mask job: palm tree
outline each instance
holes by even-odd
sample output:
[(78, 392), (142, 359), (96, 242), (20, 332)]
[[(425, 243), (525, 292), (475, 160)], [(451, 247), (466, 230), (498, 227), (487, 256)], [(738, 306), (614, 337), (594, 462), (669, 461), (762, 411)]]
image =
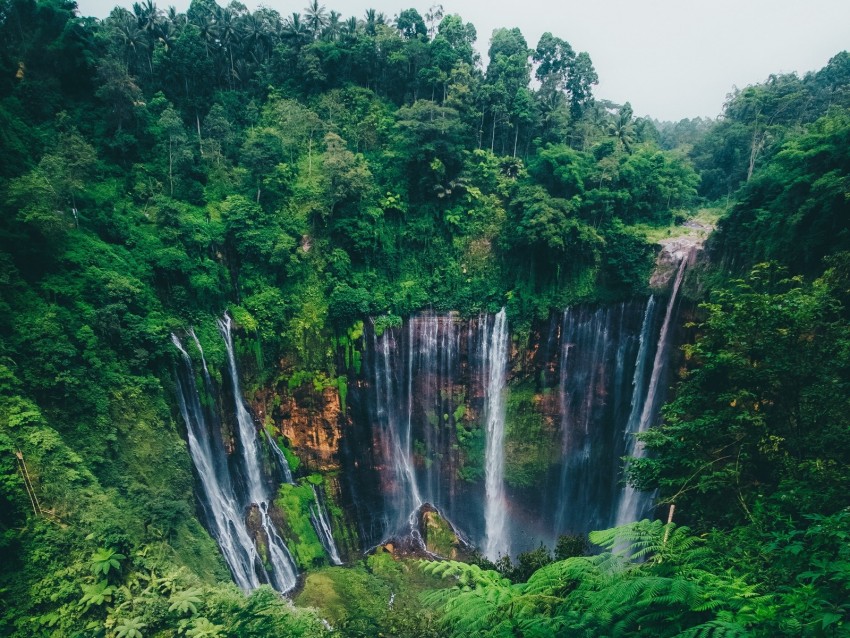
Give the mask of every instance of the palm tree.
[(631, 154), (631, 147), (635, 137), (635, 127), (633, 119), (633, 111), (629, 102), (626, 102), (621, 108), (615, 119), (609, 126), (609, 132), (623, 147), (626, 152)]
[(365, 30), (368, 35), (375, 35), (375, 30), (377, 23), (377, 14), (375, 9), (368, 9), (365, 14), (364, 24)]
[(256, 64), (251, 64), (247, 58), (240, 58), (235, 61), (234, 67), (232, 70), (233, 79), (239, 83), (243, 88), (247, 86), (249, 80), (253, 74), (256, 68)]
[(162, 17), (162, 11), (157, 8), (154, 0), (144, 0), (141, 4), (137, 2), (133, 4), (132, 8), (138, 22), (139, 27), (149, 35), (153, 39), (154, 35), (158, 28)]
[(348, 38), (354, 38), (358, 30), (359, 26), (357, 19), (355, 17), (351, 17), (343, 23), (342, 30), (342, 34)]
[(168, 20), (164, 20), (159, 27), (157, 40), (162, 43), (167, 51), (173, 47), (179, 34), (177, 28), (174, 23)]
[(264, 61), (267, 56), (269, 48), (269, 34), (267, 33), (266, 26), (258, 12), (245, 16), (240, 22), (240, 27), (242, 35), (242, 42), (245, 52), (250, 54), (253, 59), (258, 62)]
[(204, 46), (207, 57), (209, 57), (211, 51), (215, 51), (219, 48), (218, 25), (215, 16), (210, 13), (206, 13), (198, 17), (195, 25), (198, 29)]
[(342, 29), (341, 15), (335, 11), (331, 11), (328, 18), (327, 23), (322, 33), (323, 38), (330, 41), (336, 41), (340, 36)]
[(166, 13), (165, 19), (169, 22), (174, 25), (179, 33), (188, 23), (188, 17), (184, 14), (178, 12), (175, 6), (170, 6)]
[(232, 80), (234, 73), (234, 50), (239, 48), (241, 32), (238, 28), (238, 19), (236, 14), (229, 6), (219, 10), (216, 19), (218, 26), (218, 39), (223, 50), (229, 59), (229, 83), (232, 89)]
[(283, 34), (284, 38), (290, 40), (295, 44), (296, 48), (300, 48), (310, 37), (308, 30), (304, 24), (299, 13), (292, 13), (290, 17), (285, 20)]
[(138, 22), (134, 15), (125, 9), (116, 9), (107, 21), (112, 24), (108, 27), (112, 33), (115, 40), (119, 42), (123, 50), (123, 61), (129, 67), (131, 62), (135, 61), (141, 53), (149, 48), (149, 41), (144, 31), (138, 26)]
[(323, 28), (327, 25), (328, 21), (326, 10), (324, 6), (320, 6), (318, 0), (312, 0), (309, 6), (304, 9), (305, 13), (305, 25), (312, 34), (313, 38), (318, 38), (321, 33)]
[(277, 11), (264, 7), (245, 17), (242, 23), (246, 49), (251, 46), (253, 57), (259, 62), (267, 60), (276, 46), (283, 39), (283, 21)]

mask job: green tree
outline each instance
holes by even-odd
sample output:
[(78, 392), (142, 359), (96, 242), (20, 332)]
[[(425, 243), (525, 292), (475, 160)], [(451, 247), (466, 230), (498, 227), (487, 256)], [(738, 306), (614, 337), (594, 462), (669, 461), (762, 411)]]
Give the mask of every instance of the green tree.
[(529, 83), (531, 67), (529, 57), (531, 53), (519, 28), (494, 30), (490, 43), (489, 54), (490, 61), (486, 73), (486, 84), (491, 122), (490, 150), (495, 152), (496, 130), (499, 125), (501, 134), (501, 153), (505, 154), (508, 147), (508, 130), (513, 128), (514, 136), (513, 144), (515, 148), (520, 122), (526, 119), (530, 103), (527, 87)]
[[(747, 281), (735, 281), (727, 288), (716, 292), (711, 302), (705, 305), (707, 317), (700, 327), (701, 337), (685, 350), (694, 365), (677, 391), (676, 399), (664, 409), (664, 424), (641, 436), (651, 456), (635, 461), (634, 478), (643, 489), (661, 487), (663, 501), (676, 503), (683, 516), (704, 526), (737, 524), (751, 520), (758, 504), (788, 481), (818, 479), (807, 469), (813, 464), (843, 467), (847, 462), (847, 354), (848, 332), (837, 302), (823, 280), (807, 284), (798, 278), (786, 278), (781, 270), (764, 265), (757, 267)], [(846, 489), (847, 475), (824, 474), (809, 507), (840, 502), (839, 494)]]

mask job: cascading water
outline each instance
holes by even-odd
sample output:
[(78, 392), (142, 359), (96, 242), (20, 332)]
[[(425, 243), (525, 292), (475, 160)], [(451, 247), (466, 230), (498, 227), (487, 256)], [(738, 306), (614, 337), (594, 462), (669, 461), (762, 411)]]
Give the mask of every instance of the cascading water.
[[(668, 360), (667, 354), (669, 342), (669, 332), (680, 289), (689, 257), (685, 256), (680, 260), (657, 343), (650, 380), (640, 408), (633, 400), (632, 409), (626, 431), (630, 436), (627, 456), (639, 458), (644, 455), (644, 445), (633, 435), (645, 432), (653, 423), (660, 408), (661, 398), (659, 392), (660, 379)], [(628, 483), (624, 488), (617, 510), (616, 525), (622, 525), (639, 519), (647, 509), (651, 495), (640, 492)], [(644, 373), (640, 366), (636, 371), (635, 385), (638, 385), (638, 371), (642, 377)], [(643, 347), (644, 334), (642, 330), (641, 338)], [(654, 299), (650, 298), (650, 306)], [(639, 412), (640, 418), (636, 418)]]
[(244, 470), (246, 474), (246, 484), (250, 501), (259, 504), (267, 500), (267, 491), (261, 476), (262, 460), (260, 454), (257, 432), (252, 419), (241, 397), (241, 391), (235, 359), (231, 330), (231, 319), (229, 315), (225, 314), (224, 318), (217, 320), (218, 327), (226, 345), (230, 378), (234, 401), (235, 413), (237, 424), (237, 433), (240, 444), (241, 456)]
[[(483, 539), (485, 534), (484, 489), (473, 480), (458, 480), (459, 475), (477, 470), (462, 467), (457, 436), (480, 436), (483, 445), (486, 425), (478, 417), (483, 417), (484, 405), (490, 395), (485, 369), (494, 326), (500, 329), (496, 342), (499, 354), (507, 356), (507, 331), (503, 313), (498, 318), (483, 316), (473, 324), (481, 328), (470, 332), (461, 329), (464, 324), (453, 314), (425, 312), (411, 317), (401, 329), (388, 329), (378, 336), (370, 325), (366, 338), (369, 346), (364, 354), (364, 377), (368, 379), (367, 392), (361, 395), (356, 388), (350, 395), (357, 421), (368, 425), (368, 435), (363, 435), (362, 453), (350, 461), (351, 490), (363, 494), (378, 493), (380, 500), (356, 499), (366, 547), (392, 538), (405, 539), (422, 548), (418, 514), (425, 503), (435, 508), (464, 538)], [(371, 467), (375, 470), (373, 487), (367, 484), (361, 463), (364, 453), (373, 455)], [(502, 385), (506, 363), (499, 369)], [(482, 457), (480, 472), (485, 473)]]
[(642, 315), (643, 306), (637, 301), (604, 307), (571, 306), (564, 311), (559, 332), (560, 345), (557, 386), (560, 448), (558, 461), (546, 482), (550, 487), (541, 501), (532, 503), (529, 508), (540, 512), (535, 516), (544, 522), (538, 539), (551, 544), (562, 533), (578, 534), (608, 526), (619, 497), (618, 471), (620, 458), (624, 451), (623, 430), (632, 394), (630, 371), (636, 366), (637, 318)]
[(632, 384), (632, 393), (631, 406), (626, 431), (626, 436), (631, 436), (638, 428), (643, 413), (645, 394), (643, 390), (647, 358), (646, 354), (649, 344), (649, 332), (652, 325), (656, 305), (654, 295), (649, 298), (646, 308), (639, 338), (639, 346)]
[(485, 531), (484, 554), (493, 561), (501, 555), (508, 555), (510, 548), (506, 531), (506, 522), (507, 510), (504, 495), (505, 384), (508, 361), (508, 335), (506, 313), (504, 308), (493, 318), (492, 323), (486, 317), (480, 320), (479, 328), (483, 333), (480, 340), (482, 350), (481, 360), (485, 362), (484, 376), (486, 383), (484, 416), (486, 425), (485, 482)]
[(260, 454), (260, 443), (255, 426), (242, 397), (236, 364), (231, 329), (231, 317), (225, 314), (223, 319), (218, 320), (218, 326), (226, 346), (231, 385), (233, 394), (238, 437), (242, 463), (246, 478), (246, 486), (248, 502), (256, 505), (260, 516), (260, 524), (266, 540), (268, 552), (269, 578), (277, 590), (287, 591), (296, 585), (296, 566), (285, 544), (277, 532), (268, 514), (268, 501), (271, 496), (262, 478), (262, 458)]
[(272, 452), (281, 475), (281, 480), (286, 483), (292, 484), (294, 482), (288, 462), (282, 451), (269, 433), (264, 428), (263, 431), (269, 448)]
[[(655, 297), (612, 305), (569, 307), (532, 338), (532, 346), (516, 364), (518, 382), (508, 387), (509, 334), (505, 312), (462, 321), (456, 315), (427, 312), (409, 317), (401, 328), (390, 328), (376, 336), (373, 326), (367, 326), (361, 381), (348, 386), (353, 426), (344, 440), (348, 489), (358, 516), (365, 548), (390, 539), (414, 541), (421, 549), (417, 512), (425, 505), (433, 506), (464, 539), (472, 539), (490, 559), (535, 548), (542, 542), (552, 546), (560, 534), (581, 534), (615, 525), (625, 511), (644, 512), (652, 495), (624, 493), (621, 459), (631, 451), (632, 433), (652, 425), (662, 401), (681, 276), (678, 272), (666, 314)], [(528, 422), (541, 439), (530, 443), (521, 440), (505, 420), (525, 417), (516, 409), (536, 412)], [(508, 411), (507, 394), (514, 390), (532, 395), (533, 403), (526, 408), (521, 393)], [(639, 508), (622, 510), (630, 498), (635, 498)]]
[[(240, 455), (240, 469), (244, 480), (236, 481), (231, 473), (215, 409), (204, 411), (200, 400), (191, 358), (178, 337), (172, 333), (172, 341), (181, 353), (183, 364), (177, 375), (178, 403), (186, 426), (190, 453), (196, 469), (202, 494), (201, 500), (208, 528), (217, 541), (237, 585), (247, 592), (266, 582), (284, 593), (296, 584), (296, 569), (285, 543), (276, 530), (269, 514), (269, 495), (262, 477), (262, 466), (256, 429), (241, 398), (230, 329), (230, 317), (218, 322), (227, 348), (231, 385), (234, 400)], [(246, 523), (255, 509), (266, 555), (262, 558)], [(210, 397), (216, 396), (200, 343), (191, 329), (190, 334), (201, 356), (206, 395)]]
[(321, 499), (314, 485), (313, 490), (315, 504), (310, 506), (310, 518), (320, 540), (333, 565), (341, 565), (343, 564), (337, 547), (333, 537), (331, 527), (323, 500)]
[[(387, 508), (389, 517), (385, 522), (384, 534), (416, 534), (416, 513), (423, 503), (418, 487), (411, 456), (411, 435), (410, 400), (400, 400), (404, 395), (403, 375), (399, 375), (400, 366), (396, 358), (398, 350), (393, 332), (387, 329), (380, 337), (374, 335), (374, 350), (377, 354), (374, 380), (378, 420), (383, 436), (381, 436), (383, 461), (389, 464), (391, 471), (389, 478), (391, 483), (387, 492), (391, 506)], [(407, 407), (405, 415), (398, 409), (402, 406)]]
[[(257, 552), (245, 526), (243, 508), (239, 506), (235, 491), (226, 468), (226, 459), (223, 447), (214, 445), (214, 437), (210, 422), (200, 404), (191, 358), (176, 335), (172, 334), (171, 339), (182, 355), (183, 365), (177, 376), (177, 395), (180, 411), (186, 425), (189, 450), (197, 472), (202, 493), (201, 500), (208, 529), (217, 542), (236, 583), (244, 591), (250, 591), (261, 584), (257, 574)], [(210, 378), (205, 373), (205, 381)]]
[[(310, 520), (323, 547), (328, 555), (330, 562), (335, 565), (343, 565), (333, 536), (324, 503), (319, 500), (315, 486), (313, 486), (315, 505), (310, 505)], [(267, 444), (272, 453), (280, 474), (280, 480), (285, 483), (294, 484), (292, 473), (287, 460), (281, 449), (267, 430), (261, 429)], [(292, 564), (292, 559), (282, 539), (277, 536), (274, 548), (269, 549), (276, 554), (275, 559), (280, 562)], [(268, 506), (265, 502), (259, 505), (262, 524), (269, 534), (278, 535), (268, 516)], [(220, 322), (219, 326), (223, 332), (226, 327), (229, 335), (229, 323)], [(192, 336), (197, 341), (192, 331)], [(242, 414), (247, 414), (246, 409)]]

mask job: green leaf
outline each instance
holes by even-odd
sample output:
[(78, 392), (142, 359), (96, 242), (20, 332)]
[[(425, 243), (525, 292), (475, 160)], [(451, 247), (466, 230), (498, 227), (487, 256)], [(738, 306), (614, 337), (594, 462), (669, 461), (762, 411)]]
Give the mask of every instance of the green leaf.
[(829, 613), (825, 613), (822, 618), (821, 621), (822, 628), (826, 629), (825, 628), (841, 620), (843, 616), (841, 614)]

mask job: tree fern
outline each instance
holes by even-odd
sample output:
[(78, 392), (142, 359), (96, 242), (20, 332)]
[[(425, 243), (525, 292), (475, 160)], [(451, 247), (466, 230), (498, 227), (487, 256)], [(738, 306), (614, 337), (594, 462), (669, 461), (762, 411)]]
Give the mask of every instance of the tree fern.
[(754, 635), (738, 623), (718, 620), (713, 620), (690, 628), (676, 635), (674, 638), (747, 638)]
[(585, 557), (574, 557), (548, 565), (536, 571), (529, 579), (525, 586), (525, 592), (529, 594), (542, 594), (551, 595), (556, 593), (563, 595), (581, 584), (597, 578), (597, 568), (591, 560)]
[(691, 535), (687, 528), (658, 522), (641, 521), (618, 528), (591, 533), (590, 540), (606, 550), (592, 557), (575, 557), (550, 564), (536, 571), (526, 583), (513, 585), (494, 572), (456, 562), (422, 563), (423, 568), (431, 573), (455, 580), (456, 586), (430, 595), (428, 602), (442, 609), (444, 626), (454, 636), (481, 636), (496, 638), (519, 635), (530, 638), (558, 635), (597, 637), (608, 636), (745, 636), (747, 626), (757, 624), (757, 614), (751, 611), (764, 601), (756, 587), (742, 580), (710, 570), (710, 552), (701, 539)]
[(115, 630), (115, 634), (116, 638), (143, 638), (142, 630), (147, 626), (140, 618), (136, 617), (137, 618), (124, 619), (120, 621)]
[(188, 613), (193, 614), (197, 613), (197, 605), (201, 605), (201, 591), (198, 589), (191, 589), (174, 592), (170, 600), (169, 611), (176, 611), (180, 614)]
[(444, 578), (454, 578), (461, 587), (475, 587), (487, 585), (507, 585), (511, 582), (504, 578), (497, 572), (493, 570), (485, 570), (476, 565), (451, 560), (441, 561), (429, 561), (423, 560), (419, 562), (421, 568), (427, 573)]
[(123, 555), (110, 548), (100, 548), (92, 554), (91, 563), (92, 572), (96, 575), (101, 574), (108, 576), (112, 570), (116, 571), (120, 570), (120, 561), (127, 558)]
[(644, 560), (658, 564), (668, 561), (676, 563), (686, 560), (691, 562), (702, 558), (707, 555), (706, 549), (699, 551), (697, 547), (703, 540), (691, 535), (688, 527), (678, 527), (673, 523), (665, 524), (658, 520), (654, 521), (643, 520), (622, 526), (606, 530), (591, 532), (589, 536), (590, 540), (615, 555), (634, 560)]

